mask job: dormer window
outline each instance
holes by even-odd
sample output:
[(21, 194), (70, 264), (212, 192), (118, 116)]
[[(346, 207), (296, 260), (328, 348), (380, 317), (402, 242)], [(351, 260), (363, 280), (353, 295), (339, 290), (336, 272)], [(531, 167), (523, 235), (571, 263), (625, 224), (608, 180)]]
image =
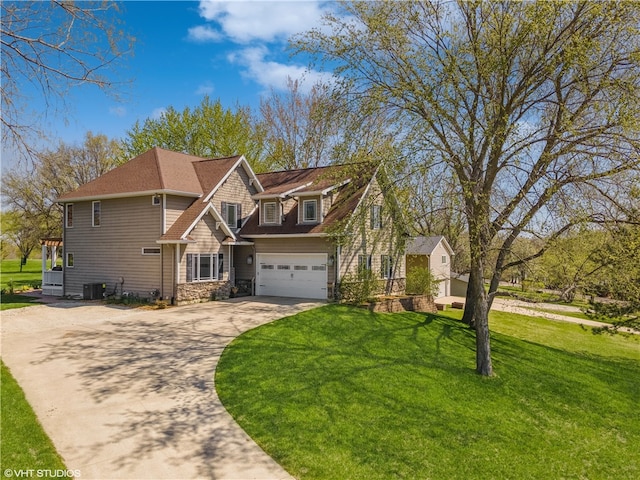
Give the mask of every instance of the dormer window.
[(303, 200), (303, 222), (308, 223), (313, 223), (318, 221), (318, 204), (317, 200), (313, 199), (314, 200)]
[(263, 202), (263, 224), (274, 224), (278, 223), (277, 206), (277, 202)]

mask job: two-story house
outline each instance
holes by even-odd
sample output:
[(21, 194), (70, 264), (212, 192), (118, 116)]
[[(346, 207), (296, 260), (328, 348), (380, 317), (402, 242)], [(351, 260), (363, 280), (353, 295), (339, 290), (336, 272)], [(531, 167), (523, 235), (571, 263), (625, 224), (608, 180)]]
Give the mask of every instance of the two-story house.
[(176, 303), (185, 303), (226, 296), (238, 287), (251, 294), (324, 299), (333, 297), (342, 277), (363, 268), (373, 270), (384, 282), (388, 291), (403, 291), (405, 272), (404, 251), (399, 246), (396, 224), (388, 195), (383, 194), (377, 170), (365, 165), (338, 166), (255, 174), (244, 156), (216, 159), (207, 159), (155, 148), (58, 199), (64, 208), (64, 245), (63, 294), (70, 296), (84, 296), (88, 285), (105, 284), (107, 294), (127, 292), (141, 297), (166, 299)]

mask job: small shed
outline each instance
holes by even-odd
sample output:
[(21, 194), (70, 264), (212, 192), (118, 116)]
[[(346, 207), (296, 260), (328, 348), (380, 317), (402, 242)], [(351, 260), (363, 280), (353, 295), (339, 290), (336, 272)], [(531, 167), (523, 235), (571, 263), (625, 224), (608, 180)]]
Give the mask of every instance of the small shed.
[(451, 260), (454, 255), (454, 252), (444, 236), (420, 236), (412, 239), (408, 242), (406, 250), (406, 265), (407, 275), (413, 269), (422, 267), (430, 269), (435, 279), (439, 281), (439, 292), (437, 298), (441, 298), (451, 295)]

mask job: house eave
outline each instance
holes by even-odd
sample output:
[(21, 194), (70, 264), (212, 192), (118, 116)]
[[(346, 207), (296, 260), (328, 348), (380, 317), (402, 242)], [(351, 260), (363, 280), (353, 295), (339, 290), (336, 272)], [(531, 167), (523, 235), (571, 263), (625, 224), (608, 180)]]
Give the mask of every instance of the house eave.
[(110, 194), (93, 195), (89, 196), (74, 197), (58, 198), (55, 202), (60, 204), (67, 203), (71, 203), (84, 201), (128, 198), (148, 196), (165, 194), (179, 196), (194, 198), (198, 198), (203, 195), (200, 193), (161, 189), (155, 189), (157, 190), (152, 190), (137, 192), (130, 192)]
[(300, 234), (243, 234), (242, 236), (246, 238), (258, 239), (273, 238), (315, 238), (326, 237), (330, 236), (326, 233), (304, 233)]

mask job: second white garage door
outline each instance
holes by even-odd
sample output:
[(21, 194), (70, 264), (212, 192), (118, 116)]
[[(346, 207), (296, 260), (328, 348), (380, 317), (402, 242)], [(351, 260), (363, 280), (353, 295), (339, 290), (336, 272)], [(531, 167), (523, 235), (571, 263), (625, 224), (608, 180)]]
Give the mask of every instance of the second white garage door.
[(261, 295), (321, 299), (327, 299), (327, 254), (257, 254), (256, 277), (256, 294)]

